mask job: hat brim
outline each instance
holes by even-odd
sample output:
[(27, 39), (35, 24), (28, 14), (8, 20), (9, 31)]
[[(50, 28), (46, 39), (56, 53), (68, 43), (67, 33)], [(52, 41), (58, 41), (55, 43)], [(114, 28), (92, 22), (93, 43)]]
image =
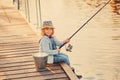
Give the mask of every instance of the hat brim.
[(42, 26), (41, 29), (51, 28), (52, 29), (56, 29), (52, 26)]

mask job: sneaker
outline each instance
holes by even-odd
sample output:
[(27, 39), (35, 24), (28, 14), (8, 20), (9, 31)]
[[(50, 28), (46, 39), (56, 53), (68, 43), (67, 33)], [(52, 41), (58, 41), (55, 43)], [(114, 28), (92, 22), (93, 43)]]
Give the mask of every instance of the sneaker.
[(75, 73), (75, 69), (73, 67), (71, 68), (74, 73)]
[(77, 79), (81, 79), (82, 77), (82, 75), (75, 75), (79, 78)]
[[(79, 78), (77, 79), (81, 79), (82, 77), (82, 75), (78, 75), (74, 74)], [(73, 67), (71, 68), (74, 73), (75, 73), (75, 69)]]

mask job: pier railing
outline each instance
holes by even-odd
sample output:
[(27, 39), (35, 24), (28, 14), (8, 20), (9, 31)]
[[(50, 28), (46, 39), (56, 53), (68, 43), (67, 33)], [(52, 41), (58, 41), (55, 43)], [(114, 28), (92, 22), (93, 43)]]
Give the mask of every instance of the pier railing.
[(41, 11), (41, 1), (39, 0), (13, 0), (13, 4), (15, 5), (17, 9), (21, 11), (21, 12), (26, 18), (29, 22), (37, 28), (40, 28), (38, 27), (42, 26), (42, 22)]

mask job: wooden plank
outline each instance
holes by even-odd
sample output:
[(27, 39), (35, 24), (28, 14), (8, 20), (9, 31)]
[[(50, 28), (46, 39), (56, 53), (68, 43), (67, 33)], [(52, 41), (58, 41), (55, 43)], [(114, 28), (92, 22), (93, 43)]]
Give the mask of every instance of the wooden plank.
[[(11, 51), (6, 52), (2, 52), (4, 53), (0, 52), (2, 54), (0, 55), (1, 57), (2, 60), (5, 56), (5, 58), (10, 58), (20, 56), (29, 55), (27, 56), (31, 55), (32, 52), (34, 53), (38, 52), (38, 50), (34, 48), (29, 48), (25, 50), (18, 50), (10, 52)], [(33, 51), (31, 51), (31, 50), (32, 50)], [(9, 53), (9, 54), (8, 55), (8, 53)]]
[[(22, 63), (31, 62), (34, 60), (30, 58), (30, 60), (28, 57), (27, 59), (23, 59), (19, 61), (13, 60), (15, 61), (11, 60), (8, 60), (10, 61), (6, 60), (4, 62), (0, 62), (0, 65), (13, 64), (15, 64), (20, 63), (18, 64)], [(1, 61), (1, 60), (0, 59), (0, 61)]]
[(17, 53), (19, 52), (15, 53), (13, 53), (6, 55), (8, 54), (2, 55), (0, 55), (0, 61), (7, 60), (15, 60), (16, 58), (16, 60), (25, 58), (29, 57), (28, 58), (32, 57), (32, 54), (40, 52), (37, 50), (38, 51), (34, 50), (33, 51), (29, 51), (25, 52), (27, 51), (21, 52)]
[[(20, 50), (27, 50), (27, 47), (28, 49), (38, 49), (39, 50), (39, 45), (36, 45), (36, 44), (26, 44), (25, 46), (22, 47), (21, 45), (18, 45), (18, 46), (17, 45), (10, 45), (14, 47), (10, 47), (10, 46), (3, 46), (3, 47), (2, 46), (0, 47), (1, 48), (0, 51), (1, 53), (6, 53), (6, 52), (14, 52), (20, 49)], [(17, 46), (17, 47), (16, 47)]]
[[(8, 67), (1, 68), (0, 71), (0, 72), (4, 72), (17, 71), (27, 69), (36, 69), (35, 65), (33, 64), (25, 65), (24, 63), (22, 64), (21, 65), (21, 66)], [(59, 66), (47, 66), (46, 68), (49, 70), (58, 69), (58, 68), (61, 69), (61, 67)], [(21, 68), (20, 69), (20, 67), (21, 67)]]
[(19, 41), (21, 42), (13, 42), (7, 43), (9, 42), (1, 43), (0, 44), (1, 49), (3, 45), (3, 48), (6, 48), (11, 46), (15, 47), (14, 46), (16, 47), (18, 44), (18, 46), (22, 46), (23, 44), (28, 45), (32, 45), (37, 46), (35, 45), (39, 46), (38, 42), (31, 41), (27, 42), (23, 41), (25, 42)]
[(34, 53), (39, 52), (38, 48), (29, 48), (27, 49), (20, 49), (14, 50), (14, 49), (7, 51), (0, 51), (1, 55), (0, 53), (0, 56), (13, 55), (22, 54), (36, 52)]
[(10, 31), (6, 32), (4, 32), (0, 33), (1, 36), (6, 36), (4, 35), (9, 33), (9, 36), (11, 34), (12, 35), (16, 34), (17, 35), (25, 35), (27, 32), (29, 34), (33, 32), (29, 31), (26, 31), (22, 32), (24, 31), (19, 32), (15, 32), (17, 33)]
[(0, 47), (0, 51), (10, 50), (21, 49), (32, 48), (30, 47), (35, 48), (39, 48), (39, 46), (35, 44), (26, 44), (28, 45), (21, 46), (17, 45), (19, 46), (15, 45), (12, 45), (12, 47), (8, 46), (6, 46)]
[(45, 70), (41, 72), (35, 72), (37, 71), (33, 72), (27, 72), (27, 71), (23, 73), (19, 74), (7, 75), (8, 78), (13, 78), (11, 79), (16, 78), (22, 78), (34, 76), (44, 76), (54, 74), (52, 75), (57, 74), (63, 73), (63, 71), (61, 70), (55, 70), (51, 71), (49, 70)]
[(2, 46), (7, 46), (5, 47), (12, 45), (18, 45), (18, 46), (22, 44), (38, 44), (40, 42), (33, 40), (30, 40), (26, 41), (13, 41), (15, 42), (11, 41), (10, 42), (8, 41), (9, 42), (5, 41), (1, 41), (0, 44)]
[(12, 64), (5, 64), (1, 66), (0, 67), (1, 69), (4, 68), (14, 67), (26, 65), (34, 65), (34, 60), (32, 60), (32, 61), (20, 63)]
[(9, 43), (7, 44), (16, 43), (26, 42), (39, 43), (39, 41), (34, 38), (32, 39), (30, 38), (26, 39), (24, 38), (20, 40), (13, 39), (15, 40), (10, 39), (12, 40), (0, 40), (1, 41), (0, 44), (2, 44)]
[(37, 79), (44, 80), (50, 80), (62, 78), (66, 77), (67, 76), (63, 73), (49, 73), (47, 74), (43, 76), (42, 76), (35, 74), (37, 75), (32, 74), (27, 76), (12, 78), (8, 78), (8, 79), (17, 80), (27, 80), (27, 78), (31, 79), (29, 78), (35, 79), (36, 77), (40, 77)]
[(28, 47), (30, 48), (17, 49), (13, 49), (9, 50), (5, 51), (7, 50), (1, 51), (0, 50), (1, 55), (0, 56), (3, 56), (9, 54), (7, 55), (12, 54), (10, 55), (14, 54), (21, 53), (25, 54), (24, 53), (32, 52), (35, 51), (33, 52), (37, 51), (35, 52), (39, 51), (38, 48), (39, 47)]
[[(9, 28), (7, 29), (12, 28), (12, 29), (15, 28), (13, 29), (18, 28), (16, 29), (22, 28), (20, 29), (25, 28), (29, 29), (31, 28), (27, 26), (29, 25), (25, 22), (23, 23), (13, 24), (5, 25), (3, 24), (2, 23), (1, 28)], [(3, 13), (4, 13), (4, 12), (3, 11)]]
[[(28, 69), (20, 68), (22, 69), (15, 70), (11, 70), (10, 72), (10, 70), (6, 72), (7, 73), (1, 76), (13, 75), (17, 75), (26, 73), (39, 72), (35, 70), (37, 69), (34, 67), (29, 68), (28, 66)], [(51, 71), (56, 70), (62, 70), (60, 66), (49, 66), (51, 67), (47, 66), (46, 69)], [(27, 72), (24, 72), (24, 70), (27, 70)], [(0, 73), (4, 73), (5, 72), (0, 72)], [(42, 72), (41, 70), (40, 72)]]
[(30, 44), (39, 43), (36, 41), (32, 41), (32, 40), (28, 42), (27, 41), (23, 41), (13, 42), (2, 42), (1, 41), (0, 46), (7, 46), (14, 45), (18, 45), (18, 46), (22, 44)]
[(71, 80), (67, 77), (62, 77), (64, 78), (52, 79), (55, 80)]
[[(16, 28), (15, 28), (13, 27), (14, 28), (10, 27), (1, 27), (0, 33), (1, 32), (12, 31), (16, 31)], [(32, 32), (32, 30), (29, 30), (29, 28), (25, 26), (24, 26), (20, 28), (17, 28), (21, 33), (22, 32), (27, 31)], [(5, 29), (6, 28), (8, 29)]]
[(29, 56), (33, 54), (34, 53), (38, 53), (40, 51), (36, 50), (29, 51), (31, 50), (27, 51), (23, 51), (18, 53), (19, 52), (13, 53), (8, 53), (10, 54), (6, 53), (4, 55), (4, 53), (0, 55), (0, 59), (11, 58), (22, 56), (25, 56), (23, 55), (27, 56), (28, 55)]
[[(16, 39), (17, 41), (17, 39), (22, 40), (20, 39), (27, 38), (25, 39), (29, 38), (27, 39), (32, 38), (30, 39), (35, 38), (36, 40), (37, 36), (35, 34), (31, 33), (27, 34), (21, 34), (23, 35), (15, 34), (17, 35), (13, 34), (9, 35), (11, 34), (1, 35), (0, 36), (0, 40), (7, 39), (8, 40), (12, 39)], [(3, 31), (3, 33), (4, 33), (4, 32)]]
[(35, 65), (22, 65), (21, 67), (19, 66), (7, 68), (4, 68), (0, 69), (0, 72), (4, 72), (15, 71), (23, 70), (28, 69), (35, 69)]
[(8, 34), (4, 35), (0, 35), (0, 40), (4, 40), (5, 39), (9, 40), (11, 39), (15, 39), (18, 40), (16, 39), (20, 40), (24, 38), (28, 39), (26, 38), (30, 39), (28, 38), (36, 38), (36, 35), (31, 33), (31, 34), (18, 35), (12, 35)]
[(68, 76), (70, 79), (71, 80), (78, 80), (77, 76), (76, 76), (74, 72), (73, 74), (73, 72), (69, 66), (65, 63), (60, 63), (61, 67), (63, 68), (65, 72)]
[[(26, 63), (27, 61), (29, 62), (29, 61), (32, 61), (33, 60), (33, 57), (32, 56), (17, 57), (17, 58), (7, 58), (7, 60), (5, 59), (2, 60), (0, 59), (0, 64), (4, 64), (5, 65), (4, 63), (11, 62), (12, 61), (11, 65), (13, 63), (13, 64), (17, 62), (24, 61), (26, 60)], [(30, 59), (27, 58), (30, 58)], [(2, 65), (1, 66), (2, 67)], [(30, 60), (31, 59), (31, 60)]]
[(27, 56), (15, 58), (6, 58), (0, 59), (0, 63), (4, 63), (4, 60), (6, 63), (6, 61), (10, 62), (8, 61), (22, 61), (22, 59), (26, 59), (27, 60), (29, 58), (33, 58), (32, 55), (31, 56)]
[[(14, 38), (17, 38), (21, 36), (25, 36), (23, 35), (13, 34), (3, 34), (5, 35), (0, 35), (0, 39), (3, 38), (7, 39), (5, 38), (12, 38), (10, 37)], [(28, 35), (28, 33), (24, 35), (30, 36), (37, 36), (33, 33), (29, 33)]]
[[(26, 41), (30, 41), (31, 43), (31, 41), (35, 42), (33, 41), (38, 42), (38, 40), (36, 40), (37, 38), (32, 36), (30, 37), (24, 37), (14, 38), (10, 37), (12, 38), (4, 38), (0, 39), (1, 43), (9, 42), (13, 42), (22, 41), (22, 42)], [(13, 41), (13, 39), (14, 39), (14, 40)]]
[[(0, 43), (9, 43), (9, 42), (13, 43), (16, 42), (14, 43), (19, 42), (21, 41), (22, 42), (28, 42), (26, 41), (33, 42), (38, 42), (40, 40), (36, 40), (39, 38), (31, 37), (19, 37), (23, 39), (15, 38), (15, 39), (11, 37), (12, 38), (6, 39), (7, 38), (1, 39), (0, 38), (1, 42)], [(13, 39), (14, 39), (14, 40), (13, 41)]]
[(25, 52), (23, 51), (28, 51), (32, 50), (30, 51), (34, 50), (32, 51), (37, 50), (38, 52), (38, 48), (34, 47), (32, 48), (25, 49), (27, 48), (23, 49), (16, 49), (18, 50), (14, 49), (16, 50), (12, 49), (14, 50), (1, 51), (0, 52), (0, 53), (4, 54), (2, 53), (7, 53), (5, 54), (10, 53), (21, 53), (22, 51)]
[(33, 55), (27, 54), (25, 55), (24, 55), (13, 57), (6, 57), (2, 56), (1, 59), (9, 58), (12, 59), (12, 58), (16, 59), (22, 57), (20, 58), (25, 57), (29, 57)]
[(1, 76), (5, 74), (6, 73), (0, 73), (0, 80), (3, 80), (7, 78), (6, 76)]
[[(36, 40), (38, 38), (34, 35), (35, 36), (31, 35), (23, 34), (25, 35), (18, 35), (18, 37), (13, 37), (15, 36), (11, 37), (13, 36), (9, 37), (4, 37), (0, 38), (1, 41), (15, 41), (26, 40)], [(13, 39), (14, 39), (15, 40), (13, 40)]]
[[(28, 60), (34, 58), (31, 56), (27, 56), (23, 57), (13, 58), (10, 58), (0, 59), (0, 63), (3, 63), (4, 59), (5, 60), (9, 62), (10, 61), (14, 61), (12, 62), (17, 61), (21, 61), (25, 59)], [(1, 57), (1, 56), (0, 55), (0, 57)]]
[[(3, 52), (12, 50), (19, 49), (23, 49), (23, 47), (26, 49), (29, 48), (39, 48), (39, 45), (33, 44), (25, 44), (25, 46), (23, 46), (22, 48), (22, 44), (17, 45), (19, 46), (15, 45), (10, 45), (12, 46), (11, 48), (9, 44), (9, 46), (4, 46), (2, 47), (1, 45), (0, 49), (1, 47), (0, 51)], [(2, 49), (3, 49), (3, 50), (2, 51)]]
[[(27, 58), (23, 58), (18, 60), (13, 60), (13, 59), (12, 60), (9, 59), (9, 60), (8, 59), (7, 60), (6, 59), (4, 60), (5, 62), (0, 62), (0, 65), (4, 65), (5, 66), (5, 65), (9, 65), (10, 66), (10, 65), (14, 65), (15, 66), (16, 64), (21, 64), (21, 63), (29, 63), (29, 62), (34, 62), (34, 59), (32, 58), (32, 59), (27, 57)], [(47, 67), (52, 67), (52, 66), (61, 66), (57, 64), (54, 64), (54, 65), (49, 65), (49, 64), (47, 64)], [(6, 61), (5, 60), (6, 60)], [(2, 66), (3, 67), (3, 66)]]
[[(1, 32), (2, 32), (6, 31), (4, 32), (9, 31), (15, 31), (15, 28), (17, 30), (18, 29), (19, 31), (23, 31), (21, 30), (26, 31), (31, 31), (32, 33), (32, 30), (28, 30), (31, 28), (25, 26), (27, 26), (26, 24), (24, 27), (23, 25), (20, 29), (18, 25), (18, 28), (11, 27), (3, 27), (5, 26), (1, 27), (0, 33)], [(6, 30), (6, 28), (7, 28), (7, 29)]]
[(18, 27), (16, 28), (21, 27), (24, 25), (28, 25), (29, 24), (25, 22), (23, 23), (12, 24), (6, 25), (4, 24), (0, 25), (2, 27)]
[(15, 59), (19, 57), (19, 58), (22, 57), (26, 57), (24, 56), (28, 57), (33, 55), (31, 54), (38, 53), (40, 51), (36, 51), (32, 50), (34, 51), (28, 52), (24, 53), (26, 52), (22, 53), (24, 51), (18, 52), (20, 53), (16, 52), (19, 54), (11, 55), (0, 55), (0, 59), (2, 60), (8, 58), (13, 59), (11, 58)]
[[(34, 77), (39, 77), (39, 79), (41, 79), (41, 77), (40, 76), (43, 76), (44, 77), (43, 75), (45, 75), (46, 78), (47, 80), (47, 78), (50, 79), (50, 76), (51, 78), (55, 78), (55, 76), (54, 76), (55, 74), (62, 74), (63, 73), (63, 70), (62, 71), (60, 66), (52, 66), (52, 67), (48, 67), (49, 72), (43, 71), (42, 72), (36, 72), (35, 68), (31, 69), (28, 68), (28, 69), (23, 70), (23, 72), (21, 73), (21, 70), (18, 70), (18, 71), (16, 70), (17, 73), (12, 73), (12, 72), (14, 72), (14, 71), (11, 72), (11, 71), (8, 72), (8, 71), (6, 72), (7, 79), (17, 80), (16, 79), (25, 79), (26, 80), (26, 78), (31, 78), (31, 77), (34, 78)], [(28, 72), (24, 72), (24, 71), (27, 70)], [(5, 76), (4, 74), (3, 76)], [(8, 74), (8, 73), (10, 73)], [(47, 76), (49, 76), (47, 77)], [(50, 69), (49, 69), (50, 68)], [(11, 74), (12, 73), (12, 74)], [(60, 75), (61, 76), (61, 75)], [(65, 75), (64, 75), (65, 76)], [(63, 76), (62, 76), (63, 77)], [(58, 78), (58, 77), (57, 77)]]
[[(21, 33), (21, 35), (27, 33), (32, 33), (32, 31), (30, 30), (23, 30), (25, 29), (21, 30), (20, 28), (20, 32), (19, 30), (18, 32), (19, 28), (16, 33)], [(1, 32), (8, 33), (8, 32), (12, 33), (17, 30), (13, 29), (15, 30), (9, 29), (7, 30), (6, 31), (4, 30), (0, 31)], [(0, 33), (0, 34), (4, 34), (2, 33)]]
[(10, 58), (15, 58), (27, 56), (32, 56), (32, 54), (26, 53), (27, 54), (23, 54), (11, 55), (7, 55), (1, 56), (1, 59)]
[(28, 42), (33, 44), (34, 43), (39, 43), (39, 41), (34, 38), (32, 40), (31, 38), (27, 39), (23, 38), (23, 40), (14, 40), (16, 39), (13, 40), (0, 40), (1, 41), (0, 44), (0, 45), (5, 44), (12, 44), (15, 43), (13, 44), (18, 43), (28, 43)]

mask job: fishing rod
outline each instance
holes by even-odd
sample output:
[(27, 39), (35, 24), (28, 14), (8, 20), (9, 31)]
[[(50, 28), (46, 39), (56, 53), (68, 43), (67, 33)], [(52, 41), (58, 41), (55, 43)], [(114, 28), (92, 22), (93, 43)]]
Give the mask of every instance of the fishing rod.
[[(97, 11), (96, 12), (96, 13), (89, 18), (78, 30), (69, 37), (69, 39), (70, 39), (82, 29), (88, 22), (92, 19), (105, 7), (111, 0), (108, 1), (108, 2)], [(62, 44), (59, 48), (60, 50), (66, 43), (66, 42)]]

